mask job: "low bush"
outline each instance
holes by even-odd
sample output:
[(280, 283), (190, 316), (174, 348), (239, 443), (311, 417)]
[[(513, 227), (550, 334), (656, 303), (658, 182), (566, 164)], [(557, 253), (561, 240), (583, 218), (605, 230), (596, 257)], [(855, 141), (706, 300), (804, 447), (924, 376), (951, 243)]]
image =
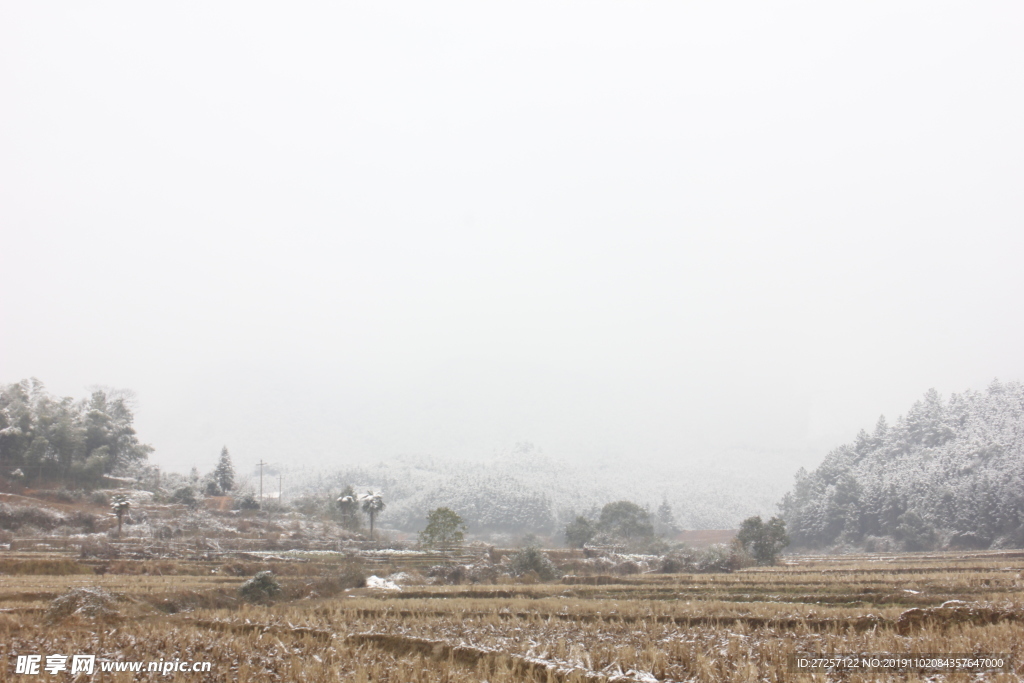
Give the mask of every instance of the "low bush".
[(106, 538), (96, 538), (87, 540), (81, 544), (80, 558), (84, 559), (90, 558), (107, 559), (113, 559), (119, 557), (120, 551)]
[(325, 598), (332, 597), (348, 589), (355, 588), (361, 588), (366, 586), (367, 573), (361, 564), (353, 561), (341, 564), (336, 570), (324, 573), (319, 576), (291, 581), (283, 588), (282, 597), (289, 599), (296, 599), (308, 597), (320, 597)]
[(702, 550), (687, 548), (678, 549), (662, 557), (658, 571), (662, 573), (727, 573), (753, 565), (755, 561), (740, 548), (723, 544), (714, 544)]
[(52, 623), (60, 622), (74, 616), (78, 616), (109, 621), (118, 619), (120, 615), (115, 606), (115, 596), (97, 586), (87, 588), (76, 588), (60, 596), (52, 601), (46, 613), (46, 621)]
[(633, 575), (641, 573), (642, 567), (637, 562), (630, 560), (626, 560), (613, 566), (611, 571), (615, 574), (620, 575)]
[(268, 570), (259, 572), (253, 577), (248, 580), (239, 587), (238, 591), (242, 598), (250, 602), (267, 602), (277, 596), (281, 591), (281, 586), (274, 576), (273, 572)]
[(65, 522), (65, 518), (57, 512), (46, 508), (22, 506), (13, 506), (0, 503), (0, 528), (7, 530), (15, 531), (25, 527), (32, 527), (44, 531), (51, 531)]
[(187, 506), (191, 509), (197, 508), (199, 503), (194, 491), (190, 486), (184, 486), (175, 490), (168, 500), (169, 503), (176, 504), (183, 504)]
[(60, 502), (73, 503), (81, 500), (84, 495), (84, 491), (74, 491), (63, 488), (53, 492), (52, 497)]
[(66, 525), (80, 528), (85, 533), (94, 533), (99, 530), (101, 523), (101, 517), (93, 513), (77, 510), (64, 520)]
[(242, 510), (260, 510), (260, 504), (252, 493), (247, 493), (242, 498), (235, 500), (235, 509)]
[(431, 579), (433, 583), (440, 583), (448, 585), (459, 585), (467, 582), (467, 572), (465, 566), (457, 564), (442, 564), (431, 567), (427, 572), (427, 576)]
[(532, 571), (536, 573), (537, 577), (543, 581), (549, 581), (558, 578), (561, 573), (548, 556), (535, 546), (529, 546), (518, 551), (509, 557), (509, 573), (514, 576), (521, 577)]
[(754, 565), (756, 561), (741, 549), (723, 544), (714, 544), (702, 551), (698, 556), (696, 570), (703, 573), (730, 572)]

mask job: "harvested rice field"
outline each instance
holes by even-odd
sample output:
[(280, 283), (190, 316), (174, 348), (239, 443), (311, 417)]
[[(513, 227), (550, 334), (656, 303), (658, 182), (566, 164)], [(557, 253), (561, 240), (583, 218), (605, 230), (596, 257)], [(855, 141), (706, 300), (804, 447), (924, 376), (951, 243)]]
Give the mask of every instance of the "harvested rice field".
[[(6, 666), (0, 669), (0, 680), (191, 681), (526, 682), (805, 681), (1020, 681), (1024, 675), (1024, 553), (979, 552), (891, 556), (797, 557), (778, 567), (746, 569), (729, 574), (644, 574), (628, 576), (568, 576), (557, 582), (453, 585), (401, 585), (400, 589), (338, 588), (327, 573), (352, 569), (324, 564), (315, 574), (306, 564), (282, 562), (269, 567), (281, 581), (281, 594), (264, 604), (242, 601), (237, 589), (260, 567), (202, 563), (137, 569), (140, 573), (19, 574), (9, 560), (0, 579), (0, 646)], [(790, 658), (795, 654), (1008, 655), (1012, 662), (1001, 671), (928, 673), (894, 671), (795, 672)], [(95, 655), (94, 673), (17, 673), (19, 655)], [(209, 662), (210, 671), (99, 671), (104, 662)], [(53, 601), (77, 588), (85, 602)]]

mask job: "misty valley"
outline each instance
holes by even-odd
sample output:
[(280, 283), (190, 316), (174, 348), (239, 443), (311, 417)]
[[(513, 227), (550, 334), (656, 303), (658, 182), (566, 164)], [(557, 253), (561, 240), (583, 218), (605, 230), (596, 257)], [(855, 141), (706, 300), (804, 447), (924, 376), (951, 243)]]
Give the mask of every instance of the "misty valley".
[[(998, 382), (943, 399), (933, 389), (890, 424), (885, 418), (827, 454), (814, 471), (800, 470), (770, 517), (735, 489), (729, 497), (693, 490), (681, 472), (634, 472), (632, 478), (560, 462), (525, 441), (487, 463), (407, 456), (349, 468), (296, 471), (264, 464), (244, 475), (225, 445), (206, 471), (168, 472), (152, 464), (153, 449), (135, 432), (131, 392), (99, 389), (84, 399), (55, 397), (35, 379), (5, 386), (0, 394), (0, 622), (12, 662), (23, 652), (99, 651), (104, 662), (154, 661), (173, 649), (177, 662), (212, 661), (208, 680), (539, 681), (651, 681), (785, 680), (797, 674), (793, 657), (833, 652), (994, 653), (1011, 658), (998, 667), (931, 671), (931, 675), (1014, 677), (1023, 609), (1020, 600), (1024, 554), (1024, 385)], [(143, 680), (160, 680), (161, 671), (139, 671)]]

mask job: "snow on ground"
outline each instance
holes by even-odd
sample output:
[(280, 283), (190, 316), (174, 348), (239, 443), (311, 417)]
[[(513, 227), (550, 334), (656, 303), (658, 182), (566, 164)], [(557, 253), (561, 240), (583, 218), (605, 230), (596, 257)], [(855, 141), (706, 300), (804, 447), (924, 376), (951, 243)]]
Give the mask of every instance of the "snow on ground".
[(375, 576), (376, 575), (372, 575), (366, 579), (366, 587), (370, 589), (379, 590), (400, 591), (401, 587), (393, 581)]

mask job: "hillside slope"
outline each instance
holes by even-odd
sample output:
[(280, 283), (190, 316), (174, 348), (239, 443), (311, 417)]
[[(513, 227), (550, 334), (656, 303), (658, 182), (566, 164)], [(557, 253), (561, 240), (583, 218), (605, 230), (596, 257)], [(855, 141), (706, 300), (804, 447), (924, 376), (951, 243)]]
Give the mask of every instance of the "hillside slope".
[(629, 499), (654, 511), (665, 501), (672, 507), (677, 527), (689, 529), (733, 529), (743, 517), (768, 512), (785, 489), (785, 481), (775, 482), (758, 469), (709, 459), (690, 458), (649, 467), (630, 462), (596, 461), (585, 467), (552, 458), (525, 442), (483, 461), (454, 460), (424, 456), (400, 456), (379, 462), (308, 473), (295, 485), (304, 492), (326, 495), (351, 483), (359, 492), (369, 488), (382, 492), (388, 506), (380, 519), (383, 526), (413, 533), (423, 528), (427, 512), (441, 505), (453, 508), (466, 520), (471, 534), (477, 537), (517, 536), (531, 533), (560, 539), (566, 524), (580, 514), (595, 516), (604, 504), (618, 500)]
[(952, 395), (947, 403), (932, 389), (891, 427), (881, 417), (872, 434), (862, 430), (853, 443), (834, 449), (814, 472), (799, 471), (794, 489), (785, 496), (781, 505), (794, 544), (807, 547), (821, 547), (837, 543), (860, 544), (878, 549), (922, 550), (938, 547), (975, 548), (1024, 546), (1024, 385), (994, 382), (984, 392), (972, 391)]

